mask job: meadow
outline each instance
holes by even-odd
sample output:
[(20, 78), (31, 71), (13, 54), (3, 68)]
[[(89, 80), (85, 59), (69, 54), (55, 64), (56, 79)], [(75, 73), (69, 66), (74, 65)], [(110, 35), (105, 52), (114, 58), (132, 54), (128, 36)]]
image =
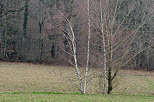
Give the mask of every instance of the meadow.
[[(111, 95), (105, 95), (101, 94), (103, 91), (102, 84), (102, 77), (97, 75), (101, 75), (102, 72), (101, 69), (96, 69), (96, 68), (91, 70), (91, 80), (89, 84), (87, 94), (84, 95), (80, 93), (77, 87), (78, 87), (78, 81), (75, 69), (73, 67), (63, 66), (40, 65), (33, 64), (19, 63), (4, 62), (0, 62), (0, 102), (16, 102), (18, 101), (23, 102), (27, 101), (34, 102), (42, 102), (57, 101), (70, 102), (68, 101), (74, 102), (78, 101), (85, 102), (89, 101), (90, 102), (131, 102), (129, 101), (138, 102), (154, 102), (154, 72), (150, 71), (144, 71), (124, 69), (120, 70), (118, 74), (115, 82), (115, 86), (113, 90)], [(84, 72), (83, 68), (79, 68), (81, 73), (83, 77), (84, 76)]]

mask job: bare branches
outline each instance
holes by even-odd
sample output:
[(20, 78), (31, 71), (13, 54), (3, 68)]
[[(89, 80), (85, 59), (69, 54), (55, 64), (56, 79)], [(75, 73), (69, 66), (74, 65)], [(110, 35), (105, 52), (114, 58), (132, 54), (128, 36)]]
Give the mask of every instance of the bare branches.
[(0, 17), (2, 17), (10, 13), (17, 13), (25, 9), (23, 8), (26, 6), (24, 6), (19, 9), (10, 10), (6, 11), (3, 9), (3, 5), (1, 3), (2, 7), (1, 5), (2, 8), (0, 13)]

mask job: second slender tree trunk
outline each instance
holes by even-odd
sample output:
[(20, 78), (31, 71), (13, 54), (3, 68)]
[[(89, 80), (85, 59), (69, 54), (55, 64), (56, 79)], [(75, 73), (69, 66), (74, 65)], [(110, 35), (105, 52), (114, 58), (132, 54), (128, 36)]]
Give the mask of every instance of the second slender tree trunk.
[(90, 45), (90, 28), (91, 24), (90, 26), (90, 20), (89, 7), (89, 0), (87, 0), (88, 8), (88, 46), (87, 53), (87, 57), (86, 70), (85, 78), (84, 89), (84, 95), (86, 93), (86, 89), (87, 77), (89, 64), (89, 59)]

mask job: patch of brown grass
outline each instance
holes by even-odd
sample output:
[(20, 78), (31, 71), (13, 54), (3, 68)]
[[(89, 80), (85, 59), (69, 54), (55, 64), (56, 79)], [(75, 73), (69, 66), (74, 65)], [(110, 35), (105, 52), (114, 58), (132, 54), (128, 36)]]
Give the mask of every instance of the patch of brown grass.
[[(46, 92), (44, 91), (51, 92), (79, 92), (76, 86), (78, 87), (79, 83), (78, 82), (78, 78), (76, 74), (75, 68), (71, 67), (63, 66), (56, 66), (38, 65), (22, 63), (18, 63), (0, 62), (0, 91), (3, 92), (12, 92), (19, 91), (17, 92), (34, 91), (41, 91)], [(116, 83), (117, 85), (113, 90), (113, 94), (138, 94), (151, 95), (154, 91), (154, 72), (139, 71), (133, 70), (120, 70), (117, 76), (118, 81), (117, 79)], [(103, 91), (103, 77), (102, 73), (103, 73), (101, 69), (92, 69), (91, 74), (91, 80), (89, 84), (88, 93), (102, 93)], [(85, 68), (80, 68), (80, 71), (82, 75), (83, 81), (84, 79)]]
[[(58, 70), (61, 69), (65, 74), (66, 70), (65, 69), (69, 70), (68, 69), (67, 67), (56, 66), (52, 66), (36, 65), (31, 64), (15, 63), (0, 63), (0, 89), (2, 92), (5, 91), (50, 91), (48, 92), (57, 91), (61, 91), (65, 89), (67, 92), (67, 89), (70, 90), (66, 87), (69, 87), (69, 85), (64, 85), (64, 83), (60, 80), (58, 79), (60, 71)], [(55, 73), (56, 71), (56, 75)]]
[(118, 76), (120, 77), (118, 82), (119, 82), (118, 86), (112, 91), (114, 92), (118, 93), (117, 92), (121, 94), (143, 94), (141, 95), (152, 94), (154, 91), (154, 72), (143, 71), (135, 70), (120, 70)]

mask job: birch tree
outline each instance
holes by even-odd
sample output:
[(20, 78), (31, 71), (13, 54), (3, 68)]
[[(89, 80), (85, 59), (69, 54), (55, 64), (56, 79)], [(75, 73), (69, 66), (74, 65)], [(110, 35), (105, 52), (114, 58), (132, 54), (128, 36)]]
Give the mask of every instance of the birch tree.
[[(91, 18), (93, 19), (93, 23), (95, 27), (97, 33), (100, 37), (102, 41), (103, 55), (99, 57), (102, 57), (102, 61), (104, 66), (102, 66), (104, 69), (104, 94), (105, 92), (105, 85), (106, 87), (105, 79), (106, 74), (105, 76), (106, 63), (107, 65), (107, 70), (108, 90), (107, 94), (111, 94), (112, 89), (114, 88), (113, 84), (114, 80), (117, 75), (118, 71), (134, 58), (135, 56), (144, 50), (146, 50), (144, 48), (140, 49), (131, 49), (131, 45), (134, 41), (140, 28), (143, 26), (151, 19), (153, 11), (148, 12), (148, 14), (143, 13), (141, 17), (138, 12), (138, 8), (139, 1), (133, 1), (135, 0), (130, 1), (116, 0), (109, 0), (103, 1), (105, 0), (101, 0), (94, 6), (98, 7), (99, 4), (100, 10), (99, 8), (100, 13), (99, 13), (97, 8), (95, 9), (92, 15), (96, 15), (95, 18)], [(141, 6), (145, 6), (145, 11), (148, 10), (148, 5), (150, 6), (148, 1), (147, 1)], [(96, 18), (99, 18), (100, 16), (100, 21)], [(139, 20), (136, 18), (140, 17), (140, 19)], [(94, 5), (97, 2), (93, 2)]]

